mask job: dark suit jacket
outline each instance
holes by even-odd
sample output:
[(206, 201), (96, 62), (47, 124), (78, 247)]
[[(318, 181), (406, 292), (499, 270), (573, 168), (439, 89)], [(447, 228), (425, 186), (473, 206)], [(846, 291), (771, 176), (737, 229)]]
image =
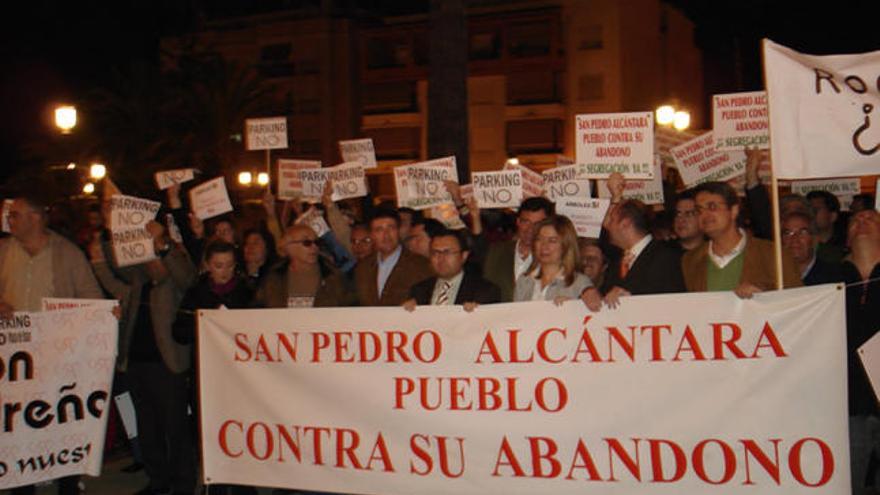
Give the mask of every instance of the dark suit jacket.
[[(460, 305), (466, 302), (475, 302), (481, 304), (491, 304), (500, 302), (501, 296), (499, 288), (494, 284), (488, 281), (477, 274), (465, 271), (462, 281), (455, 299), (454, 303)], [(410, 293), (410, 297), (416, 300), (417, 305), (430, 305), (437, 277), (435, 276), (424, 280), (411, 288)]]
[(487, 252), (483, 267), (483, 277), (498, 287), (501, 293), (501, 302), (512, 302), (515, 284), (514, 275), (514, 260), (517, 241), (514, 239), (506, 241), (495, 243), (490, 246)]
[(605, 293), (615, 286), (623, 288), (634, 295), (666, 293), (685, 292), (686, 289), (681, 268), (681, 252), (660, 241), (653, 238), (643, 250), (630, 268), (625, 278), (620, 278), (620, 266), (619, 262), (609, 265), (605, 283), (601, 291)]
[(818, 257), (813, 266), (803, 279), (804, 285), (808, 286), (819, 285), (829, 283), (836, 283), (844, 281), (845, 275), (841, 264), (828, 262)]
[(403, 249), (397, 263), (392, 270), (387, 280), (381, 296), (377, 292), (378, 261), (377, 256), (372, 256), (359, 262), (355, 268), (355, 284), (358, 301), (360, 306), (396, 306), (401, 304), (408, 298), (410, 289), (415, 284), (434, 275), (428, 259)]

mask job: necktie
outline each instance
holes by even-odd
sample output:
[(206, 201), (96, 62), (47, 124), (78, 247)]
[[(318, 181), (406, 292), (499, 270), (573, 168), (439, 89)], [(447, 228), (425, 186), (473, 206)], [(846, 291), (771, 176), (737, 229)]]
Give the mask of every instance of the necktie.
[(444, 305), (448, 302), (450, 289), (451, 289), (452, 285), (449, 281), (444, 281), (442, 285), (441, 289), (436, 302), (436, 305)]
[(634, 256), (628, 249), (624, 254), (621, 260), (620, 269), (620, 278), (625, 279), (631, 267), (631, 265), (634, 260)]

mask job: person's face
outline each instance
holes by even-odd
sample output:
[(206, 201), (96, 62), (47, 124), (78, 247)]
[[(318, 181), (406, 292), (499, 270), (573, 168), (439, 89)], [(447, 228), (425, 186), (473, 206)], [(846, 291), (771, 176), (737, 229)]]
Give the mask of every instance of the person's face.
[(736, 220), (739, 209), (737, 205), (729, 207), (722, 196), (717, 194), (706, 192), (699, 192), (696, 197), (695, 200), (699, 223), (700, 230), (710, 238), (715, 239), (728, 232), (736, 228)]
[(214, 233), (214, 237), (229, 243), (234, 244), (234, 231), (232, 225), (228, 222), (220, 222), (215, 226)]
[(373, 242), (369, 231), (365, 228), (356, 228), (351, 231), (351, 244), (353, 253), (356, 259), (359, 260), (366, 258), (374, 254)]
[(696, 202), (692, 199), (684, 199), (678, 201), (675, 207), (674, 225), (673, 226), (676, 236), (681, 239), (690, 239), (701, 235), (696, 207)]
[(393, 218), (376, 218), (371, 223), (371, 230), (370, 234), (372, 239), (375, 250), (383, 256), (389, 255), (400, 245), (398, 225)]
[(235, 260), (234, 253), (228, 252), (214, 253), (207, 261), (207, 271), (211, 280), (216, 284), (223, 284), (229, 282), (234, 275), (235, 269)]
[(406, 245), (407, 249), (412, 252), (426, 257), (430, 257), (430, 246), (431, 240), (427, 233), (423, 224), (412, 226), (411, 228), (409, 237), (407, 238)]
[(292, 262), (298, 265), (313, 265), (317, 263), (318, 259), (319, 248), (317, 244), (317, 236), (311, 228), (305, 227), (290, 229), (285, 236), (285, 252)]
[(607, 266), (604, 255), (599, 247), (594, 245), (586, 245), (580, 251), (580, 256), (583, 267), (584, 274), (588, 276), (593, 281), (598, 281)]
[(267, 246), (262, 236), (253, 232), (245, 240), (243, 250), (244, 261), (250, 263), (257, 263), (261, 264), (265, 262), (267, 258)]
[(431, 264), (435, 273), (438, 277), (448, 279), (454, 277), (460, 272), (468, 256), (468, 252), (462, 250), (456, 238), (452, 236), (440, 236), (430, 240), (430, 258)]
[(37, 232), (42, 228), (41, 221), (41, 215), (24, 201), (20, 199), (15, 199), (10, 207), (8, 218), (10, 234), (17, 239), (22, 240), (32, 235)]
[(519, 240), (527, 245), (531, 245), (534, 235), (534, 226), (538, 223), (546, 218), (546, 213), (542, 210), (538, 210), (536, 211), (521, 211), (517, 218), (517, 236)]
[(534, 255), (539, 263), (543, 265), (548, 264), (560, 264), (562, 259), (562, 238), (553, 226), (545, 225), (539, 229), (535, 237), (534, 250)]
[(826, 231), (830, 229), (837, 217), (836, 213), (830, 211), (827, 207), (824, 200), (821, 198), (813, 198), (809, 200), (814, 212), (817, 226), (820, 231)]
[(848, 242), (855, 250), (860, 241), (864, 241), (876, 244), (880, 244), (880, 213), (875, 210), (863, 210), (852, 216), (848, 227)]
[(804, 219), (797, 217), (793, 217), (784, 221), (782, 227), (782, 243), (796, 263), (808, 263), (812, 258), (814, 253), (816, 238), (810, 231), (809, 223)]

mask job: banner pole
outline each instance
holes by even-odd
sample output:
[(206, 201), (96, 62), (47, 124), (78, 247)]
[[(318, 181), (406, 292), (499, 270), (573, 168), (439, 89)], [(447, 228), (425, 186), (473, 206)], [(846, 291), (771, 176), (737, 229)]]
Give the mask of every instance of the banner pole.
[[(781, 240), (779, 191), (778, 180), (773, 159), (773, 153), (772, 124), (768, 128), (770, 163), (771, 193), (771, 207), (774, 249), (774, 254), (776, 269), (776, 290), (783, 290), (782, 244)], [(767, 81), (767, 71), (765, 55), (766, 51), (766, 42), (768, 41), (765, 37), (762, 41), (762, 73), (765, 91), (767, 92), (767, 99), (768, 121), (770, 118), (770, 93)]]
[(266, 171), (269, 181), (266, 186), (268, 192), (271, 192), (271, 183), (272, 185), (271, 176), (271, 150), (266, 148), (265, 153), (265, 161)]

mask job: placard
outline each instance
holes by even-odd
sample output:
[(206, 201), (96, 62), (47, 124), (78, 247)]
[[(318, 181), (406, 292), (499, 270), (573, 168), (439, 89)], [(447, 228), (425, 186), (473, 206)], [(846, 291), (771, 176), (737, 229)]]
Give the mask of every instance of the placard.
[(582, 179), (578, 178), (578, 165), (566, 165), (547, 170), (542, 173), (544, 185), (544, 190), (543, 195), (552, 202), (557, 202), (567, 199), (577, 199), (582, 200), (591, 197), (591, 187), (588, 179)]
[(448, 229), (456, 230), (465, 229), (466, 225), (462, 220), (458, 208), (452, 203), (445, 203), (438, 206), (432, 207), (430, 210), (430, 217), (439, 221), (445, 225)]
[(503, 168), (505, 170), (518, 170), (522, 173), (523, 187), (523, 199), (542, 196), (544, 192), (544, 180), (542, 174), (539, 173), (532, 170), (527, 166), (516, 163), (506, 162)]
[(580, 200), (566, 199), (556, 203), (556, 213), (568, 217), (574, 225), (578, 236), (598, 239), (601, 234), (602, 226), (605, 216), (610, 205), (610, 200), (606, 199), (584, 199)]
[(359, 162), (364, 169), (377, 168), (377, 162), (373, 142), (371, 138), (363, 139), (338, 141), (341, 155), (343, 162)]
[(626, 178), (649, 179), (653, 177), (653, 158), (654, 154), (653, 133), (653, 112), (635, 112), (634, 113), (584, 114), (576, 116), (576, 158), (580, 178), (585, 179), (608, 178), (612, 173), (619, 172)]
[(843, 178), (841, 179), (816, 180), (800, 181), (791, 181), (791, 188), (792, 192), (805, 196), (812, 191), (825, 191), (834, 194), (838, 199), (841, 205), (842, 211), (848, 211), (854, 195), (860, 194), (860, 178)]
[(155, 172), (155, 178), (157, 186), (160, 190), (165, 190), (175, 185), (184, 183), (194, 179), (195, 169), (191, 168), (187, 168), (183, 169), (178, 169)]
[(746, 148), (770, 149), (770, 136), (767, 94), (763, 91), (713, 95), (713, 130), (716, 150), (741, 151)]
[(321, 238), (331, 230), (322, 213), (322, 212), (312, 205), (308, 210), (295, 221), (296, 224), (303, 224), (309, 226), (315, 233), (318, 238)]
[(522, 176), (519, 170), (511, 171), (475, 172), (471, 174), (474, 198), (481, 209), (486, 208), (517, 208), (521, 204), (523, 193), (522, 182)]
[(192, 210), (196, 217), (203, 220), (217, 216), (234, 210), (233, 209), (223, 177), (221, 176), (203, 183), (195, 187), (190, 190), (190, 202)]
[(161, 207), (161, 203), (141, 198), (118, 194), (110, 197), (109, 217), (107, 220), (107, 226), (111, 231), (118, 230), (126, 230), (136, 228), (144, 228), (146, 224), (155, 219), (158, 212)]
[(718, 151), (714, 149), (715, 142), (712, 130), (704, 134), (671, 149), (672, 154), (681, 177), (687, 188), (706, 182), (715, 181), (725, 181), (745, 173), (746, 165), (746, 157), (743, 151)]
[(321, 169), (321, 161), (288, 159), (278, 159), (278, 197), (282, 200), (290, 200), (295, 199), (302, 195), (303, 186), (299, 173), (300, 170), (313, 169)]
[(876, 211), (880, 211), (880, 178), (878, 178), (878, 179), (875, 186), (875, 209)]
[(457, 174), (454, 167), (446, 165), (429, 165), (427, 161), (410, 165), (398, 166), (393, 169), (398, 208), (408, 207), (417, 210), (427, 209), (450, 202), (452, 199), (443, 181), (452, 181), (457, 182)]
[(111, 239), (111, 246), (116, 266), (123, 267), (144, 263), (153, 260), (157, 258), (155, 251), (153, 238), (146, 229), (142, 227), (138, 228), (112, 230), (110, 231)]
[[(627, 199), (637, 200), (647, 205), (665, 205), (662, 179), (660, 174), (655, 174), (654, 178), (650, 180), (626, 180), (623, 193), (623, 199)], [(597, 185), (598, 197), (610, 199), (611, 194), (607, 186), (607, 180), (597, 180)], [(658, 164), (656, 170), (660, 169)]]
[(42, 311), (56, 311), (69, 309), (88, 308), (97, 308), (110, 311), (115, 307), (119, 305), (118, 301), (111, 299), (89, 299), (67, 298), (55, 298), (45, 297), (41, 299)]
[(286, 149), (288, 146), (287, 125), (287, 121), (286, 117), (272, 117), (270, 118), (249, 119), (245, 120), (246, 150), (259, 150)]

